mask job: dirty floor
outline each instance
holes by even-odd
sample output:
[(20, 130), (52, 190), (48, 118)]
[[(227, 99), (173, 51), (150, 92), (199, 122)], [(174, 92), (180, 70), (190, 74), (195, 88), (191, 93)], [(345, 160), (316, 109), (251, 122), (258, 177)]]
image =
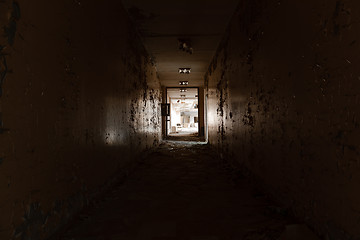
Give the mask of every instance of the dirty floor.
[(288, 226), (296, 226), (292, 220), (276, 204), (272, 203), (262, 194), (249, 184), (245, 178), (235, 178), (223, 166), (208, 145), (197, 142), (187, 142), (165, 141), (158, 149), (145, 159), (141, 163), (125, 182), (114, 189), (101, 201), (94, 207), (85, 211), (61, 236), (56, 237), (57, 240), (242, 240), (266, 240), (283, 238), (284, 233)]
[(205, 140), (205, 138), (204, 137), (200, 137), (199, 138), (198, 133), (188, 133), (184, 132), (186, 133), (181, 133), (169, 134), (166, 138), (166, 140), (173, 141), (185, 141), (200, 142), (204, 142)]

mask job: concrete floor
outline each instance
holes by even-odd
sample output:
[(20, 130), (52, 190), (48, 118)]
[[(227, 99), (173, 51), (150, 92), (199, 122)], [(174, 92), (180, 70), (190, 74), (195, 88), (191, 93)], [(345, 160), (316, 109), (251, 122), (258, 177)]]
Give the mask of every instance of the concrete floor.
[(179, 128), (177, 132), (170, 133), (167, 135), (174, 136), (172, 135), (176, 136), (180, 136), (187, 135), (197, 134), (198, 132), (198, 128), (196, 127), (190, 127), (192, 128), (188, 127), (190, 128)]
[(199, 142), (197, 143), (204, 142), (205, 142), (205, 137), (200, 137), (199, 138), (198, 133), (189, 133), (185, 134), (170, 134), (165, 138), (170, 141), (174, 141), (178, 142), (185, 141), (190, 142), (188, 141), (195, 142)]
[(136, 239), (145, 240), (232, 240), (238, 239), (253, 240), (278, 239), (288, 225), (294, 224), (293, 220), (282, 211), (280, 207), (271, 202), (244, 178), (234, 177), (220, 162), (210, 147), (204, 143), (166, 141), (154, 152), (147, 157), (128, 178), (124, 183), (114, 188), (105, 198), (98, 202), (94, 207), (83, 212), (61, 236), (55, 238), (59, 240), (128, 240)]

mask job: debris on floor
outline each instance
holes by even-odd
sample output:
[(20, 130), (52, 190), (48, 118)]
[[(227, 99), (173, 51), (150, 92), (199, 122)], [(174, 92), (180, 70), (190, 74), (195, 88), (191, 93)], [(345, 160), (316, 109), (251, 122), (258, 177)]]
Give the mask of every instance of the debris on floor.
[[(221, 163), (209, 145), (197, 142), (186, 142), (166, 141), (140, 164), (124, 183), (114, 188), (104, 200), (98, 203), (96, 208), (87, 210), (61, 235), (54, 239), (59, 240), (180, 240), (279, 240), (295, 240), (301, 238), (290, 238), (302, 232), (302, 240), (311, 240), (311, 234), (301, 225), (291, 225), (295, 223), (282, 208), (276, 207), (264, 197), (259, 197), (253, 193), (257, 191), (246, 179), (239, 179), (234, 187), (228, 171), (222, 167)], [(277, 214), (269, 214), (269, 211)]]
[(287, 225), (285, 230), (281, 235), (279, 239), (280, 240), (319, 240), (319, 239), (306, 225), (302, 224), (295, 224), (291, 225)]

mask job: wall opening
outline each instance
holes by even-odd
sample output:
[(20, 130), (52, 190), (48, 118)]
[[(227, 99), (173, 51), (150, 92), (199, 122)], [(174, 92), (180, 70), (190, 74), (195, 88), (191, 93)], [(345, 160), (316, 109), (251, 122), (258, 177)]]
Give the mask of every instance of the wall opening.
[[(206, 142), (205, 133), (206, 132), (205, 125), (205, 104), (204, 89), (201, 87), (163, 87), (163, 102), (162, 107), (164, 107), (164, 113), (162, 113), (163, 133), (163, 139), (182, 141), (191, 141)], [(167, 114), (165, 114), (165, 106), (169, 107), (168, 108)]]
[(170, 115), (167, 120), (167, 136), (199, 136), (199, 107), (198, 88), (167, 88), (167, 100), (170, 105)]

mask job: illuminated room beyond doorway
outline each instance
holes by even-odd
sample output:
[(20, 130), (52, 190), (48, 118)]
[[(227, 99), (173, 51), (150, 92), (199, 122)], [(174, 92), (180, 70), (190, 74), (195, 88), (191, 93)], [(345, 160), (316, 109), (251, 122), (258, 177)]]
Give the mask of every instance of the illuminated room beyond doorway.
[(186, 137), (194, 136), (194, 137), (199, 135), (199, 113), (198, 108), (199, 104), (198, 97), (198, 88), (167, 88), (168, 103), (170, 104), (170, 118), (168, 122), (168, 136), (171, 137), (181, 136)]

